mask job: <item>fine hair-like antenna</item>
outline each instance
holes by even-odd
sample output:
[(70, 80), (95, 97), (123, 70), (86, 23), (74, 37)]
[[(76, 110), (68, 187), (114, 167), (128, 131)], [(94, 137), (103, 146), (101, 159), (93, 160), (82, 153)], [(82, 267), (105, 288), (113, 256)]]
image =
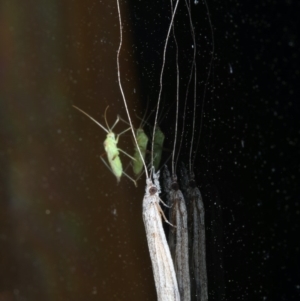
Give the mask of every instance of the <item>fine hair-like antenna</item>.
[[(159, 110), (161, 96), (162, 90), (162, 82), (165, 64), (166, 56), (166, 51), (170, 35), (170, 31), (171, 31), (174, 20), (174, 19), (176, 12), (178, 6), (179, 0), (177, 0), (175, 5), (173, 13), (169, 27), (164, 47), (163, 54), (163, 60), (162, 67), (160, 75), (160, 88), (158, 98), (154, 124), (152, 137), (154, 137), (157, 125), (158, 114)], [(152, 139), (151, 152), (151, 164), (153, 164), (154, 144), (154, 139)]]
[[(191, 174), (192, 169), (192, 165), (194, 165), (195, 160), (199, 146), (202, 131), (203, 123), (204, 109), (206, 94), (208, 84), (211, 73), (213, 62), (215, 49), (214, 36), (213, 28), (209, 9), (208, 5), (206, 1), (207, 0), (203, 0), (204, 4), (206, 8), (208, 18), (210, 26), (212, 41), (212, 47), (211, 58), (209, 66), (209, 68), (206, 80), (204, 87), (202, 104), (201, 111), (200, 128), (196, 146), (194, 153), (194, 157), (192, 160), (192, 148), (193, 144), (191, 144), (190, 156), (189, 161), (189, 170)], [(195, 117), (194, 117), (193, 128), (193, 132), (194, 134), (194, 129)], [(195, 116), (195, 109), (194, 111), (194, 116)], [(195, 102), (196, 104), (196, 100), (195, 98)]]
[[(174, 21), (172, 27), (172, 32), (176, 47), (176, 80), (177, 84), (176, 87), (176, 114), (175, 129), (172, 155), (172, 177), (175, 177), (176, 173), (175, 154), (177, 140), (178, 126), (178, 121), (179, 101), (179, 72), (178, 55), (179, 57), (178, 45), (175, 33)], [(171, 10), (173, 14), (173, 4), (172, 0), (171, 1)]]
[[(190, 0), (185, 0), (185, 2), (187, 9), (189, 18), (191, 33), (193, 41), (193, 59), (191, 67), (190, 74), (186, 89), (185, 99), (184, 103), (183, 120), (182, 131), (179, 146), (178, 154), (177, 154), (175, 166), (177, 167), (179, 156), (181, 151), (184, 134), (186, 116), (187, 100), (189, 92), (189, 88), (192, 80), (193, 74), (194, 73), (196, 77), (196, 73), (197, 68), (196, 63), (196, 41), (194, 28), (192, 18), (191, 11)], [(196, 79), (195, 77), (194, 94), (194, 101), (196, 98), (196, 94), (197, 90), (196, 85)], [(193, 119), (194, 121), (195, 119), (195, 115)], [(193, 132), (194, 134), (194, 130), (193, 128)]]
[(122, 47), (123, 37), (122, 22), (120, 8), (119, 0), (117, 0), (117, 4), (119, 20), (120, 36), (120, 42), (119, 47), (117, 53), (117, 66), (118, 80), (120, 89), (124, 103), (126, 111), (130, 125), (133, 137), (137, 148), (143, 163), (145, 171), (146, 177), (147, 178), (149, 178), (147, 167), (145, 162), (138, 144), (137, 141), (133, 126), (128, 108), (124, 92), (122, 87), (120, 75), (120, 64), (119, 59), (121, 47)]

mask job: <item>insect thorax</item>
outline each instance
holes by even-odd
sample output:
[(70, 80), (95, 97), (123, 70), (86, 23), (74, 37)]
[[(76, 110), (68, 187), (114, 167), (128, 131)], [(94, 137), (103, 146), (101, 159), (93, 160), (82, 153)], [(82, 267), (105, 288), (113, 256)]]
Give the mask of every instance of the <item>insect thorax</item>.
[(109, 132), (105, 141), (104, 140), (104, 145), (106, 152), (119, 153), (118, 151), (116, 137), (115, 139), (115, 134), (111, 132)]

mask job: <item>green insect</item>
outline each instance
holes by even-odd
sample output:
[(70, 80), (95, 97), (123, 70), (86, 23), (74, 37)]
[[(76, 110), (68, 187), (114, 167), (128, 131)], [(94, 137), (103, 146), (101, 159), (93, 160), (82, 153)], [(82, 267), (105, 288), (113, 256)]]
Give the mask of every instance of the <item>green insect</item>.
[[(136, 130), (136, 137), (138, 145), (139, 148), (143, 158), (145, 160), (146, 153), (147, 149), (148, 140), (149, 140), (147, 135), (146, 135), (144, 131), (141, 127)], [(143, 161), (140, 154), (138, 149), (136, 145), (134, 149), (134, 153), (133, 157), (136, 159), (133, 162), (133, 171), (136, 176), (137, 176), (142, 172), (144, 165), (143, 166)]]
[(157, 122), (156, 125), (154, 135), (152, 138), (152, 152), (153, 150), (152, 158), (153, 162), (152, 163), (156, 171), (159, 170), (160, 163), (162, 158), (163, 146), (165, 138), (165, 136), (158, 125), (159, 124), (160, 124), (163, 118), (163, 116), (167, 116), (168, 112), (172, 107), (175, 102), (174, 101), (165, 112), (161, 112)]
[[(160, 163), (162, 155), (164, 139), (165, 139), (165, 135), (163, 133), (160, 129), (160, 127), (156, 127), (155, 134), (154, 132), (154, 137), (152, 138), (153, 148), (153, 162), (152, 164), (155, 168), (155, 170), (158, 170)], [(143, 129), (143, 126), (141, 126), (137, 129), (136, 133), (137, 141), (142, 153), (144, 160), (146, 155), (148, 140), (149, 140)], [(140, 173), (143, 167), (143, 164), (136, 146), (135, 149), (134, 158), (137, 160), (133, 162), (133, 166), (134, 172), (137, 176)], [(152, 125), (149, 125), (147, 121), (144, 121), (143, 124), (148, 124), (149, 128)], [(147, 119), (151, 116), (149, 115)], [(138, 173), (135, 172), (137, 171)]]
[(155, 133), (153, 139), (153, 165), (156, 171), (157, 170), (158, 170), (160, 163), (162, 155), (164, 139), (165, 139), (165, 136), (158, 126), (156, 128)]
[[(136, 176), (140, 177), (143, 169), (144, 168), (144, 164), (147, 151), (147, 147), (149, 139), (144, 130), (144, 126), (147, 122), (144, 118), (146, 116), (144, 116), (141, 123), (135, 134), (136, 135), (137, 145), (134, 142), (134, 156), (133, 154), (134, 160), (133, 159), (132, 162), (133, 171)], [(125, 120), (121, 118), (120, 119), (120, 120), (127, 124), (130, 124)]]
[[(107, 123), (106, 116), (107, 107), (105, 111), (105, 121), (107, 128), (107, 129), (84, 111), (75, 106), (72, 106), (75, 108), (85, 115), (93, 121), (103, 129), (107, 134), (106, 138), (104, 142), (104, 146), (107, 156), (110, 168), (109, 168), (116, 177), (118, 182), (119, 182), (122, 175), (123, 174), (133, 181), (136, 186), (136, 181), (134, 180), (123, 171), (122, 163), (120, 158), (119, 156), (119, 152), (123, 152), (125, 154), (133, 160), (135, 160), (136, 159), (132, 157), (122, 150), (117, 146), (120, 135), (121, 135), (131, 129), (129, 128), (127, 129), (116, 136), (114, 132), (112, 131), (115, 126), (119, 122), (120, 118), (118, 116), (112, 127), (110, 129)], [(107, 164), (103, 159), (103, 161), (107, 166)]]

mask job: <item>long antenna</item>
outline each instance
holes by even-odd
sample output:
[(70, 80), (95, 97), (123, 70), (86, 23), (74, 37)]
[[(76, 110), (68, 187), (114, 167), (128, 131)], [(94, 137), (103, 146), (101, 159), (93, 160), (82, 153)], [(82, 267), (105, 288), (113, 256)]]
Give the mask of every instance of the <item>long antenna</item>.
[[(107, 133), (109, 133), (109, 131), (102, 125), (92, 117), (88, 114), (76, 106), (74, 104), (73, 107), (77, 109), (79, 111), (85, 115), (93, 121), (99, 126)], [(109, 127), (108, 128), (109, 130)]]
[[(191, 13), (190, 1), (185, 0), (186, 5), (188, 12), (190, 24), (191, 34), (192, 32), (193, 46), (193, 50), (194, 48), (193, 55), (193, 59), (189, 78), (188, 83), (186, 88), (186, 92), (184, 105), (183, 118), (182, 132), (180, 140), (179, 149), (176, 160), (176, 165), (174, 166), (177, 166), (180, 153), (182, 145), (184, 134), (185, 126), (186, 112), (187, 104), (187, 100), (189, 92), (189, 88), (192, 80), (193, 74), (194, 69), (196, 65), (196, 43), (194, 27), (193, 25)], [(194, 85), (194, 100), (196, 97), (196, 85)], [(194, 134), (194, 129), (193, 132)]]
[(117, 53), (117, 66), (118, 80), (120, 89), (124, 103), (126, 111), (130, 125), (134, 140), (144, 166), (146, 176), (147, 180), (149, 177), (146, 165), (137, 141), (133, 126), (128, 108), (124, 93), (121, 82), (120, 73), (120, 65), (119, 61), (120, 51), (122, 46), (123, 38), (122, 22), (120, 8), (119, 0), (117, 0), (117, 5), (119, 18), (120, 36), (120, 42), (119, 47)]
[[(162, 90), (162, 81), (164, 70), (165, 63), (166, 53), (167, 46), (170, 35), (170, 32), (173, 24), (176, 11), (178, 6), (179, 0), (177, 0), (175, 6), (174, 10), (169, 27), (164, 47), (163, 56), (163, 62), (160, 77), (160, 88), (158, 98), (156, 111), (155, 120), (154, 124), (152, 137), (154, 137), (157, 125), (158, 112), (159, 110), (161, 96)], [(154, 138), (152, 138), (151, 155), (151, 164), (153, 164), (154, 148)]]
[[(172, 177), (175, 177), (176, 173), (175, 156), (176, 145), (177, 141), (178, 124), (178, 120), (179, 102), (179, 72), (178, 55), (179, 57), (178, 45), (175, 33), (175, 29), (174, 24), (173, 22), (172, 31), (172, 32), (176, 47), (176, 75), (177, 73), (176, 79), (177, 83), (176, 88), (177, 86), (176, 93), (176, 119), (175, 126), (174, 141), (172, 155)], [(171, 1), (171, 9), (173, 13), (173, 4), (172, 0)]]
[[(193, 116), (192, 133), (192, 137), (190, 146), (189, 163), (189, 170), (191, 173), (192, 169), (192, 151), (194, 142), (195, 130), (196, 111), (197, 95), (197, 65), (195, 60), (194, 63), (194, 101)], [(194, 52), (196, 56), (196, 48), (195, 33), (193, 24), (191, 14), (189, 13), (190, 17), (191, 31), (192, 29), (194, 44)], [(190, 4), (190, 0), (187, 2), (186, 2), (189, 8), (189, 12), (190, 12), (191, 7)]]
[[(204, 109), (206, 93), (209, 80), (211, 73), (213, 62), (215, 49), (214, 36), (213, 28), (210, 15), (209, 8), (207, 4), (206, 0), (203, 0), (205, 6), (207, 11), (207, 14), (210, 26), (212, 41), (212, 47), (211, 58), (209, 66), (209, 69), (204, 87), (203, 98), (202, 106), (201, 111), (200, 128), (198, 137), (196, 147), (194, 154), (193, 162), (191, 163), (190, 161), (190, 173), (191, 171), (191, 167), (192, 163), (194, 165), (195, 160), (199, 146), (200, 140), (203, 124)], [(191, 151), (190, 154), (191, 155), (192, 155)]]

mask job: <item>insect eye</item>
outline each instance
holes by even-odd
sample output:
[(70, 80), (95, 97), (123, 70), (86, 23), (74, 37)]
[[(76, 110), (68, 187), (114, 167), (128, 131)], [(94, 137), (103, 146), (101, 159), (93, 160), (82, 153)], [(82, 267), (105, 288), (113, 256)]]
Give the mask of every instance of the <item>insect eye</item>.
[(171, 185), (171, 188), (176, 191), (179, 190), (179, 187), (177, 182), (173, 182)]
[(157, 188), (153, 186), (149, 189), (149, 191), (150, 195), (154, 195), (157, 191)]

